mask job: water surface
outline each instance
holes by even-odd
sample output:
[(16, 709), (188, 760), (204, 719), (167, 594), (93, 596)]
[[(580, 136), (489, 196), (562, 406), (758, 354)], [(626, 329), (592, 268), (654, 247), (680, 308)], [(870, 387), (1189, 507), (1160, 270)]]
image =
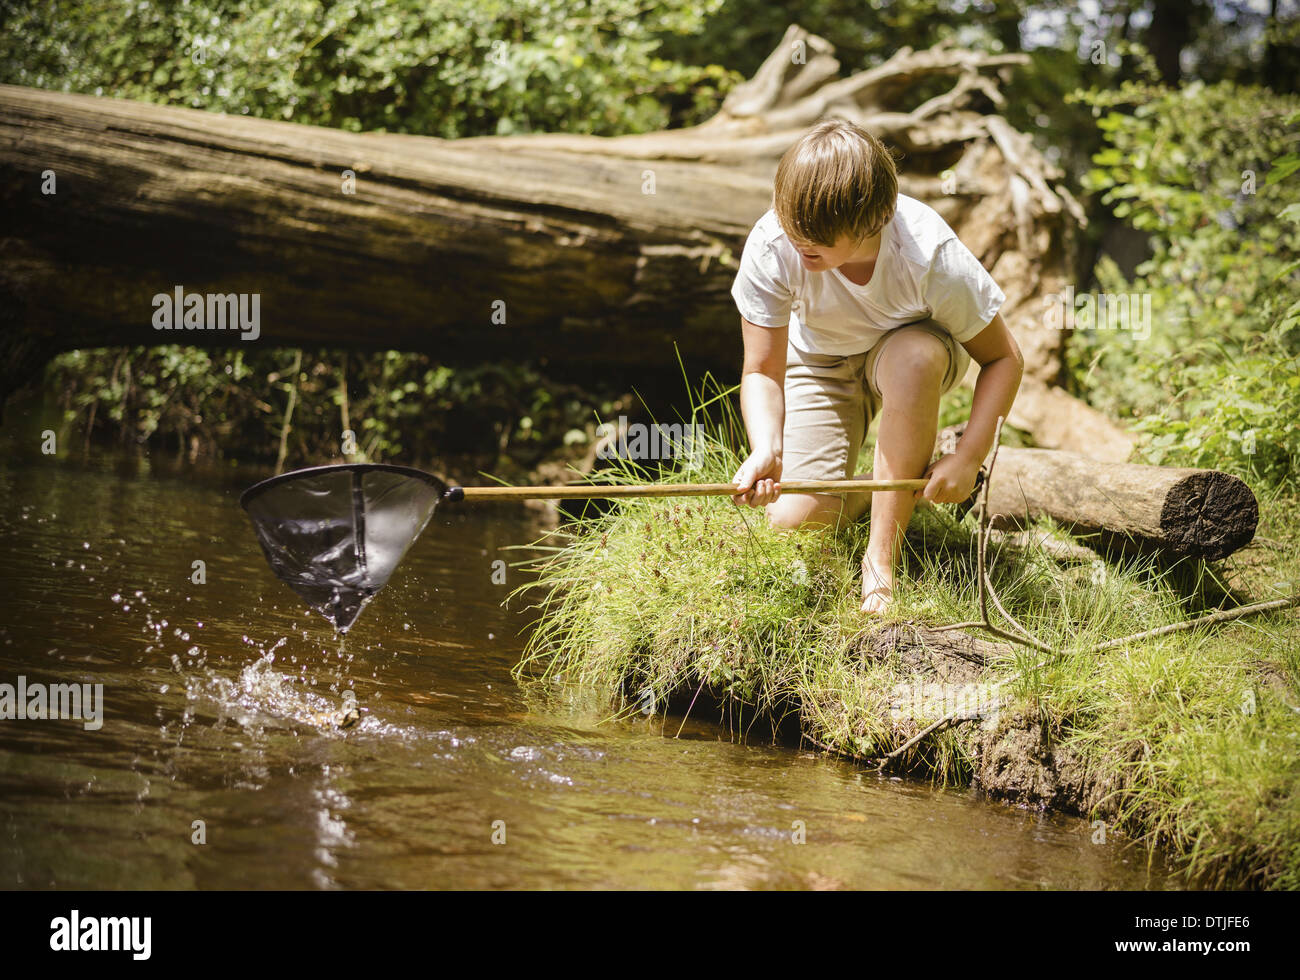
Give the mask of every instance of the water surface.
[[(1175, 884), (1140, 851), (1115, 841), (1098, 847), (1083, 820), (1020, 811), (954, 791), (868, 773), (850, 764), (788, 747), (734, 743), (708, 719), (660, 719), (607, 723), (593, 706), (526, 698), (508, 675), (525, 642), (530, 613), (501, 604), (522, 573), (510, 568), (505, 585), (493, 584), (493, 562), (524, 557), (505, 549), (537, 539), (542, 528), (526, 514), (491, 504), (439, 511), (388, 587), (362, 614), (342, 649), (326, 623), (271, 576), (236, 497), (265, 472), (215, 473), (101, 453), (90, 460), (8, 452), (0, 459), (0, 681), (103, 683), (104, 727), (92, 732), (73, 720), (0, 721), (0, 888), (997, 888), (1162, 888)], [(346, 731), (331, 722), (348, 690), (354, 691), (362, 721)], [(206, 584), (191, 582), (195, 560), (206, 563)], [(207, 843), (194, 844), (195, 821), (203, 821)]]

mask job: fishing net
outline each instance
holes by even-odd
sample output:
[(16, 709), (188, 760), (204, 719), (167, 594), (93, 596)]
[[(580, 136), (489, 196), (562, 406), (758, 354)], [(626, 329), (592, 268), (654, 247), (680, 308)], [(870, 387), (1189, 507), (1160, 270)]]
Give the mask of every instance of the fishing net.
[(341, 632), (346, 634), (366, 604), (385, 586), (403, 556), (425, 528), (447, 487), (433, 475), (413, 468), (382, 464), (344, 464), (301, 469), (265, 480), (246, 490), (240, 497), (272, 571)]

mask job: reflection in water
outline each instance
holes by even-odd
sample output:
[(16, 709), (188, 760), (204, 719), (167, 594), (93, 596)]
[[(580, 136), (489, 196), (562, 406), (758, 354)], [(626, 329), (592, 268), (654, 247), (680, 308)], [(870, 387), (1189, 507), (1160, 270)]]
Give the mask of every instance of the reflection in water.
[[(988, 805), (966, 791), (945, 791), (860, 771), (850, 764), (787, 748), (733, 744), (706, 719), (672, 719), (603, 723), (604, 711), (576, 696), (542, 707), (523, 697), (508, 675), (525, 639), (529, 614), (500, 604), (515, 582), (493, 585), (492, 563), (540, 532), (518, 513), (488, 506), (439, 513), (342, 646), (325, 623), (271, 575), (236, 499), (256, 474), (199, 478), (40, 458), (0, 461), (0, 681), (104, 683), (104, 725), (95, 733), (69, 721), (0, 722), (0, 887), (352, 888), (1166, 888), (1164, 874), (1147, 869), (1146, 854), (1115, 842), (1095, 847), (1086, 822)], [(350, 729), (339, 724), (353, 696), (361, 719)]]

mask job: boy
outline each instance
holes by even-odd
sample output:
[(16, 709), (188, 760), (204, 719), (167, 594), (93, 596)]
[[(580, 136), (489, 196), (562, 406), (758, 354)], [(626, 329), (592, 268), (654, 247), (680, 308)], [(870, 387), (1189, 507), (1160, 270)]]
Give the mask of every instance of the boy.
[[(894, 159), (876, 138), (850, 122), (829, 119), (810, 130), (782, 157), (774, 182), (774, 207), (758, 221), (748, 238), (732, 293), (741, 314), (744, 350), (740, 405), (753, 450), (733, 478), (736, 502), (764, 507), (773, 526), (795, 528), (856, 521), (871, 504), (869, 543), (863, 558), (862, 612), (879, 615), (892, 599), (895, 562), (916, 500), (957, 503), (971, 494), (982, 461), (992, 447), (997, 417), (1008, 415), (1023, 371), (1023, 358), (999, 311), (1005, 296), (987, 272), (933, 209), (898, 192)], [(929, 478), (923, 491), (780, 496), (780, 479), (843, 479), (852, 473), (868, 425), (881, 412), (873, 470), (858, 477), (880, 479)], [(940, 396), (959, 383), (972, 358), (980, 365), (969, 422), (956, 450), (927, 467), (935, 440)]]

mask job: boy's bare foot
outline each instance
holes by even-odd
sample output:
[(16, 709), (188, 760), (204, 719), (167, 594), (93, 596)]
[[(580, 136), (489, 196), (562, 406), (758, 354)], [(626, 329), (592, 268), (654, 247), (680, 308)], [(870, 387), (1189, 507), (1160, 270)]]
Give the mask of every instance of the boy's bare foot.
[(862, 565), (863, 575), (863, 600), (860, 611), (869, 615), (881, 615), (892, 601), (894, 580), (892, 563), (874, 561), (868, 556), (864, 556)]

